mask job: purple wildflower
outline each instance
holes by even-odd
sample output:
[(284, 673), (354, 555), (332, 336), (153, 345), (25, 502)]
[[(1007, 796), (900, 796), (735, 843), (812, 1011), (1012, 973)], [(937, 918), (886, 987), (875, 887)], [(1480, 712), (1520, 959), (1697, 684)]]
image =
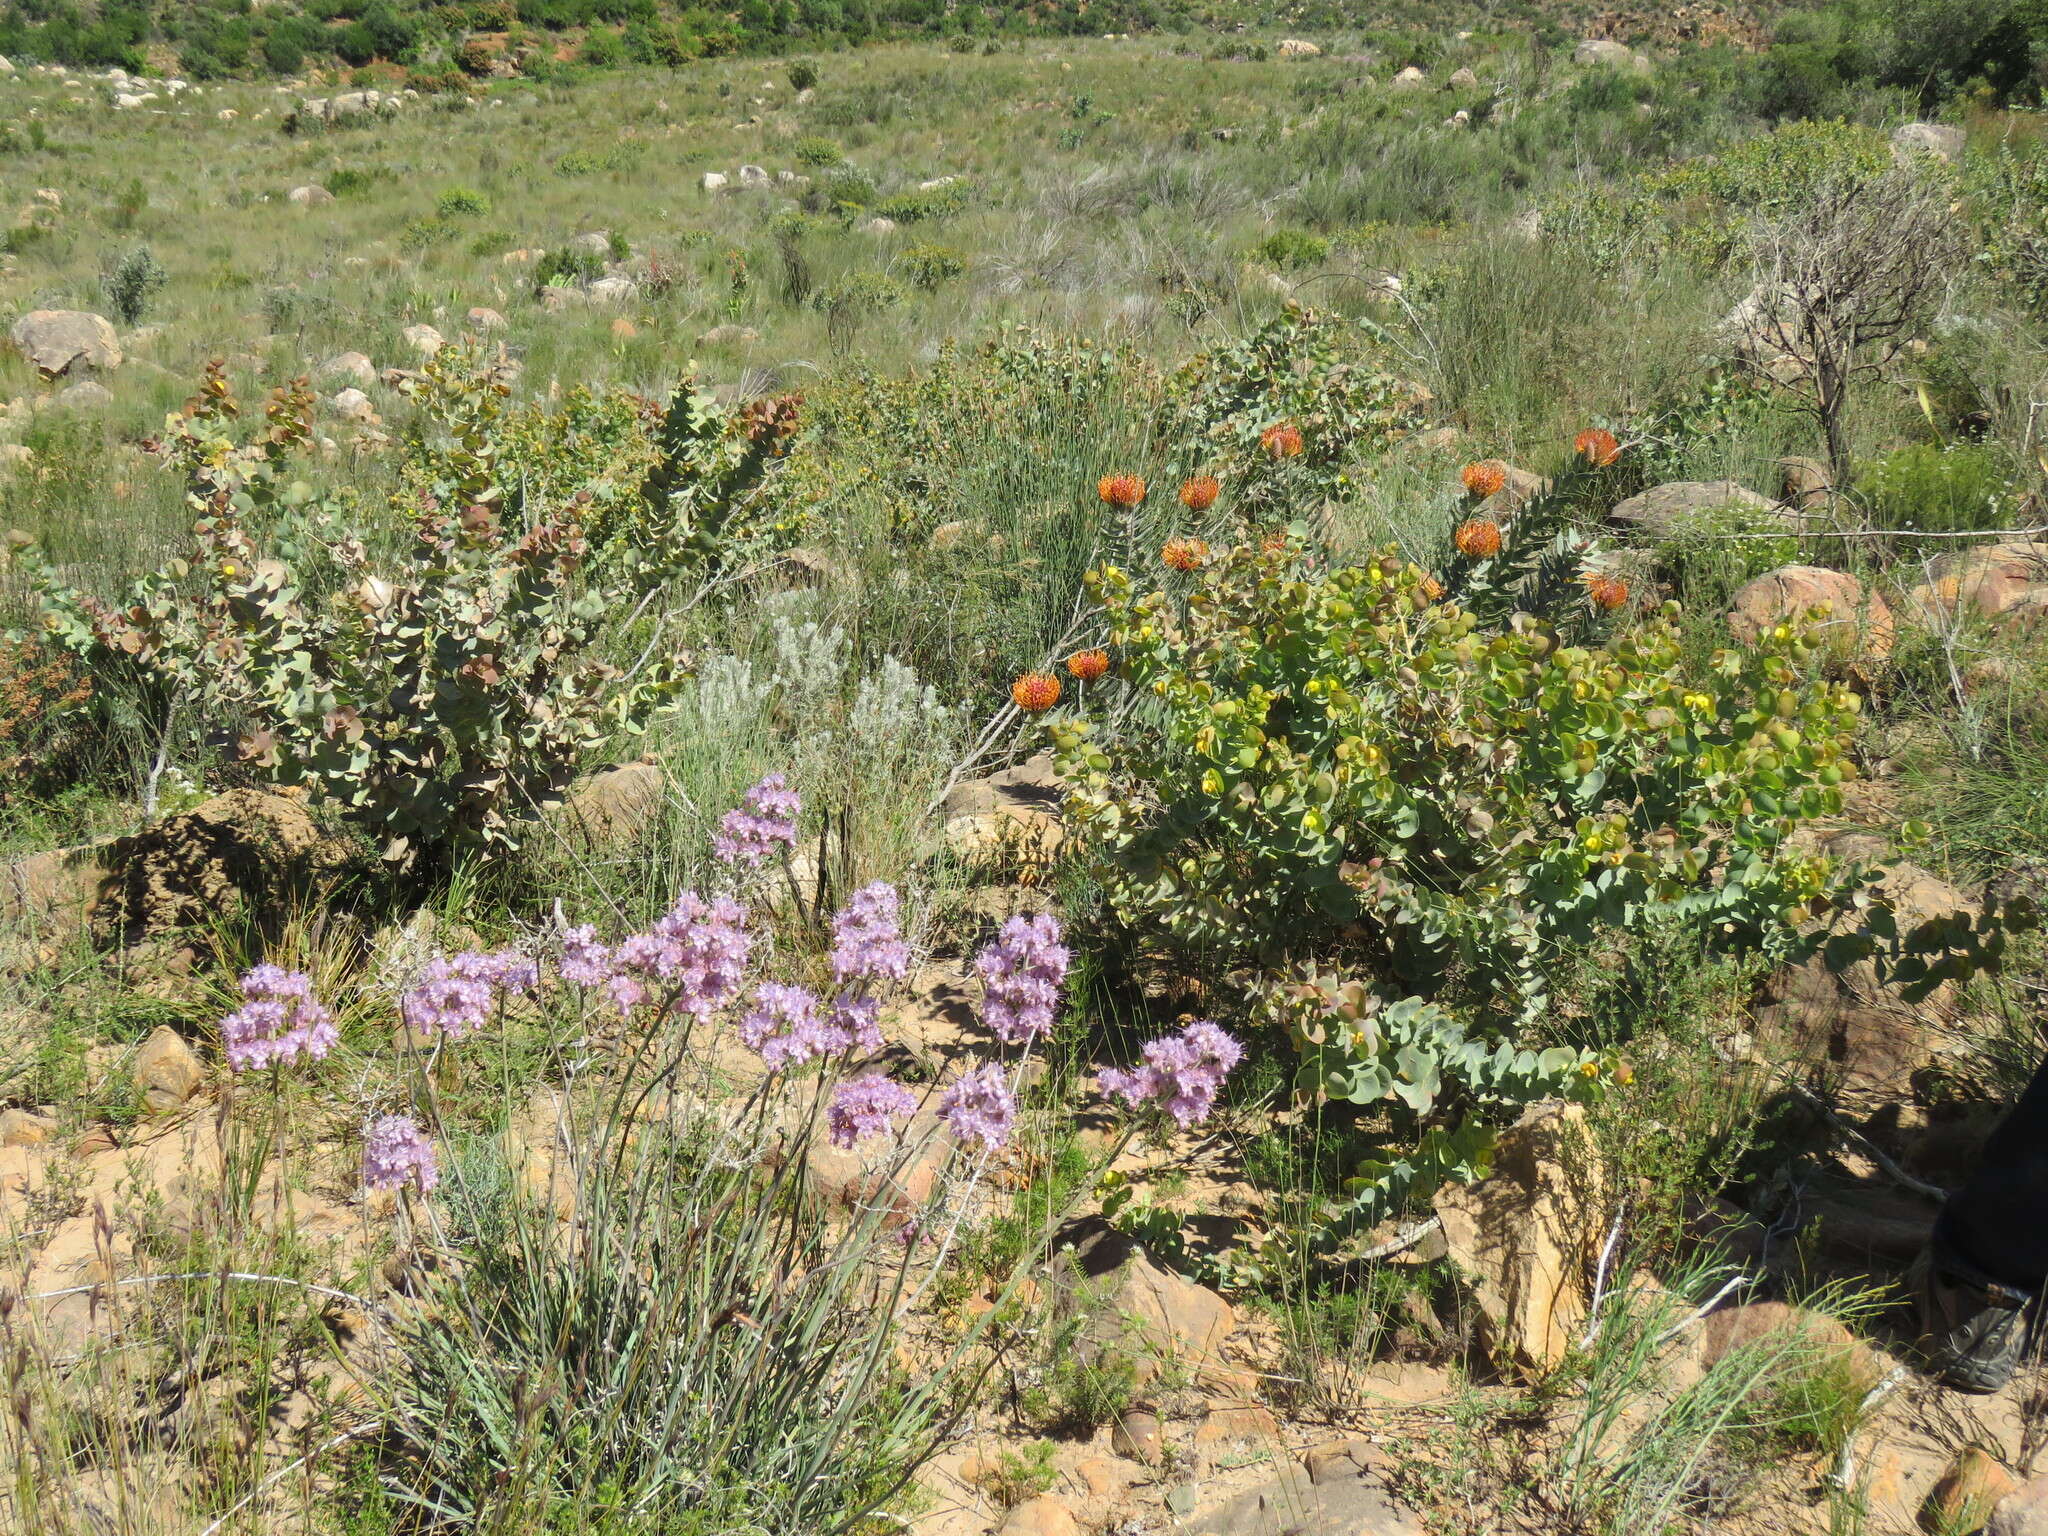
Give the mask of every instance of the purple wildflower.
[(835, 944), (832, 955), (834, 977), (841, 983), (856, 979), (903, 981), (908, 975), (910, 954), (900, 934), (898, 893), (889, 883), (877, 881), (856, 892), (834, 919)]
[(1103, 1091), (1120, 1097), (1133, 1106), (1159, 1100), (1184, 1129), (1208, 1117), (1224, 1079), (1243, 1057), (1243, 1045), (1211, 1021), (1199, 1020), (1190, 1023), (1178, 1034), (1153, 1039), (1142, 1048), (1143, 1064), (1127, 1071), (1109, 1068), (1098, 1071), (1098, 1082)]
[(909, 1116), (916, 1108), (917, 1098), (910, 1089), (881, 1073), (871, 1073), (840, 1083), (827, 1106), (827, 1119), (831, 1143), (843, 1149), (851, 1149), (859, 1140), (889, 1134), (895, 1120)]
[(439, 1181), (437, 1155), (414, 1118), (390, 1113), (371, 1122), (364, 1131), (363, 1183), (371, 1189), (396, 1190), (410, 1182), (422, 1193), (433, 1190)]
[(771, 773), (747, 792), (742, 806), (726, 812), (713, 839), (714, 852), (723, 862), (757, 868), (767, 861), (777, 846), (794, 847), (801, 799), (787, 787), (783, 773)]
[(241, 980), (244, 1005), (222, 1019), (219, 1027), (230, 1068), (237, 1071), (290, 1062), (302, 1055), (324, 1059), (339, 1038), (330, 1012), (312, 996), (312, 979), (302, 972), (288, 972), (273, 964), (257, 964)]
[(975, 961), (984, 986), (983, 1020), (999, 1040), (1012, 1045), (1049, 1034), (1071, 953), (1063, 944), (1060, 923), (1048, 913), (1034, 916), (1013, 916), (1003, 924), (997, 940), (983, 949)]
[(843, 994), (835, 1002), (820, 1038), (824, 1055), (841, 1055), (856, 1049), (871, 1054), (882, 1050), (885, 1043), (879, 1028), (879, 1004), (875, 999)]
[(800, 1065), (827, 1052), (826, 1025), (817, 996), (802, 987), (764, 981), (755, 988), (752, 1007), (739, 1021), (738, 1034), (745, 1045), (759, 1054), (771, 1069)]
[(1016, 1116), (1015, 1098), (998, 1065), (989, 1063), (964, 1075), (942, 1094), (939, 1109), (955, 1137), (963, 1141), (974, 1139), (981, 1141), (986, 1149), (994, 1152), (1008, 1142)]
[(408, 1028), (442, 1034), (457, 1041), (484, 1024), (501, 996), (530, 993), (538, 984), (538, 967), (532, 960), (510, 949), (487, 953), (471, 951), (430, 961), (415, 986), (401, 1000), (401, 1014)]
[(561, 955), (557, 968), (562, 980), (581, 987), (598, 987), (609, 981), (613, 973), (611, 947), (597, 940), (594, 924), (566, 927), (561, 934)]
[(644, 982), (657, 981), (674, 990), (674, 1009), (703, 1019), (731, 1002), (737, 995), (751, 949), (745, 908), (731, 898), (719, 897), (707, 902), (692, 891), (683, 891), (672, 908), (648, 932), (623, 939), (614, 955), (610, 989), (622, 1012), (629, 1012), (646, 1000), (650, 990)]

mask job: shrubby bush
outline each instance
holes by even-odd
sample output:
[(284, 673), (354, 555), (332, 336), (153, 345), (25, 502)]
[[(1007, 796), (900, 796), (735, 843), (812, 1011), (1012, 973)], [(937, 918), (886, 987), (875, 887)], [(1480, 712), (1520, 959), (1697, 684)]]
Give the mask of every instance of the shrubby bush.
[(2009, 519), (2013, 497), (2011, 476), (1991, 450), (1975, 443), (1941, 444), (1907, 444), (1861, 467), (1857, 486), (1870, 503), (1874, 527), (1935, 532), (1966, 531), (2004, 526)]
[(1678, 926), (1723, 944), (1789, 952), (1804, 916), (1860, 889), (1861, 873), (1794, 849), (1793, 830), (1839, 810), (1861, 701), (1826, 671), (1802, 624), (1781, 625), (1753, 649), (1718, 651), (1704, 668), (1690, 667), (1674, 608), (1592, 645), (1568, 645), (1525, 614), (1493, 630), (1437, 593), (1435, 579), (1390, 551), (1360, 565), (1330, 568), (1295, 538), (1223, 552), (1187, 586), (1144, 590), (1131, 572), (1107, 566), (1090, 575), (1122, 686), (1113, 729), (1076, 713), (1050, 725), (1074, 819), (1112, 912), (1127, 926), (1219, 971), (1249, 967), (1270, 1015), (1286, 1025), (1302, 1057), (1301, 1088), (1350, 1103), (1400, 1105), (1413, 1147), (1360, 1171), (1352, 1214), (1373, 1217), (1412, 1188), (1479, 1168), (1497, 1115), (1530, 1098), (1595, 1087), (1610, 1063), (1524, 1034), (1543, 1019), (1567, 961), (1620, 937)]
[(767, 401), (741, 419), (716, 414), (709, 398), (686, 391), (658, 434), (653, 412), (624, 396), (576, 398), (565, 412), (509, 412), (496, 374), (450, 351), (421, 369), (394, 508), (411, 522), (411, 548), (393, 561), (365, 546), (347, 502), (292, 477), (311, 440), (312, 395), (301, 385), (275, 393), (253, 440), (239, 442), (229, 427), (240, 410), (218, 368), (168, 436), (198, 520), (192, 554), (143, 579), (117, 606), (100, 602), (40, 570), (47, 631), (91, 668), (126, 667), (230, 736), (233, 754), (250, 772), (305, 787), (361, 823), (393, 864), (429, 871), (517, 846), (524, 826), (555, 801), (586, 756), (672, 697), (681, 679), (659, 662), (626, 676), (604, 660), (600, 640), (622, 598), (714, 563), (747, 524), (717, 497), (747, 491), (793, 425), (793, 410)]
[(154, 296), (168, 282), (168, 275), (147, 244), (126, 251), (108, 267), (102, 277), (102, 285), (109, 305), (125, 325), (133, 326), (140, 322)]

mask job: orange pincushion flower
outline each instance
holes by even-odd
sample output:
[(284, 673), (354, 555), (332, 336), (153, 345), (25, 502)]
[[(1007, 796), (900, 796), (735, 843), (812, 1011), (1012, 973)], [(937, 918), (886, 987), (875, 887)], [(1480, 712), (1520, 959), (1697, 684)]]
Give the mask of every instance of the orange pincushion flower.
[(1304, 451), (1305, 443), (1300, 429), (1290, 422), (1280, 422), (1266, 428), (1261, 435), (1261, 446), (1271, 457), (1278, 459), (1298, 456)]
[(1593, 605), (1603, 610), (1612, 611), (1620, 608), (1628, 601), (1629, 587), (1625, 580), (1616, 576), (1600, 573), (1592, 573), (1584, 578), (1589, 598)]
[(1186, 507), (1198, 513), (1208, 510), (1219, 498), (1221, 487), (1219, 481), (1211, 476), (1204, 474), (1190, 477), (1180, 487), (1179, 498)]
[(1137, 507), (1145, 498), (1147, 489), (1146, 483), (1141, 477), (1127, 474), (1104, 475), (1098, 482), (1098, 493), (1102, 501), (1112, 506), (1127, 509)]
[(1605, 467), (1614, 463), (1620, 454), (1620, 445), (1612, 433), (1604, 429), (1595, 428), (1581, 431), (1574, 440), (1574, 451), (1595, 467)]
[(1108, 671), (1109, 658), (1106, 652), (1100, 649), (1089, 649), (1074, 653), (1067, 659), (1066, 666), (1070, 674), (1083, 683), (1096, 681)]
[(1497, 462), (1488, 460), (1466, 464), (1461, 473), (1461, 481), (1467, 492), (1476, 498), (1482, 499), (1492, 496), (1505, 486), (1507, 477), (1504, 467)]
[(1501, 529), (1497, 523), (1483, 519), (1472, 519), (1461, 524), (1455, 531), (1453, 541), (1458, 552), (1472, 559), (1488, 559), (1499, 553), (1502, 543)]
[(1161, 559), (1169, 568), (1183, 572), (1192, 572), (1205, 564), (1210, 553), (1206, 542), (1200, 539), (1175, 535), (1167, 540), (1161, 551)]
[(1012, 698), (1018, 708), (1028, 714), (1041, 713), (1053, 707), (1061, 696), (1062, 686), (1058, 678), (1050, 673), (1030, 672), (1019, 676), (1012, 685)]

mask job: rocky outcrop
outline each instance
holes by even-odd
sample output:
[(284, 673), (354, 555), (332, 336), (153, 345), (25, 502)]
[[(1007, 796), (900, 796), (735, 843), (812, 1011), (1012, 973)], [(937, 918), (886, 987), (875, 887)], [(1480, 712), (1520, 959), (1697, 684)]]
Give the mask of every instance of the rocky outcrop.
[(1726, 621), (1731, 635), (1741, 644), (1752, 645), (1777, 624), (1800, 618), (1821, 607), (1829, 610), (1816, 634), (1830, 652), (1843, 659), (1882, 660), (1891, 654), (1897, 626), (1885, 600), (1848, 573), (1816, 566), (1790, 565), (1754, 579), (1736, 592)]
[(1894, 158), (1902, 165), (1929, 158), (1945, 163), (1960, 159), (1966, 147), (1966, 133), (1961, 127), (1925, 122), (1912, 122), (1901, 125), (1892, 132), (1890, 142)]
[[(1845, 932), (1840, 954), (1824, 943), (1806, 959), (1780, 967), (1765, 982), (1756, 1018), (1837, 1076), (1845, 1088), (1872, 1093), (1886, 1102), (1906, 1102), (1914, 1097), (1913, 1077), (1937, 1058), (1943, 1043), (1943, 1027), (1953, 1020), (1957, 1007), (1957, 985), (1943, 980), (1923, 996), (1897, 984)], [(1973, 918), (1974, 904), (1961, 891), (1918, 867), (1900, 862), (1884, 871), (1878, 894), (1892, 910), (1897, 932), (1903, 942)], [(1846, 833), (1822, 841), (1819, 851), (1841, 858), (1867, 857), (1875, 851), (1860, 834)]]
[(1745, 523), (1792, 526), (1788, 510), (1733, 480), (1703, 482), (1681, 481), (1658, 485), (1618, 503), (1609, 515), (1612, 521), (1654, 542), (1670, 539), (1714, 527), (1717, 519), (1732, 514)]
[(102, 316), (84, 311), (34, 310), (20, 318), (9, 333), (14, 344), (46, 377), (57, 377), (78, 369), (106, 371), (119, 367), (123, 360), (113, 325)]
[(1912, 589), (1904, 605), (1908, 618), (1939, 629), (1953, 623), (1960, 613), (1967, 613), (2008, 626), (2048, 620), (2048, 540), (2022, 538), (1942, 554), (1929, 563), (1926, 580)]
[(1501, 1362), (1540, 1371), (1556, 1365), (1574, 1346), (1588, 1319), (1591, 1280), (1608, 1219), (1604, 1186), (1582, 1107), (1552, 1100), (1532, 1106), (1498, 1138), (1491, 1174), (1474, 1184), (1447, 1188), (1435, 1200), (1451, 1261), (1470, 1281), (1486, 1344)]
[(1049, 755), (1042, 754), (985, 778), (956, 785), (941, 804), (941, 821), (946, 848), (963, 863), (979, 870), (1005, 869), (1031, 871), (1050, 865), (1066, 838), (1059, 812), (1064, 792)]
[(1098, 1221), (1080, 1224), (1055, 1245), (1051, 1278), (1058, 1291), (1058, 1306), (1066, 1315), (1085, 1314), (1082, 1348), (1096, 1355), (1120, 1356), (1132, 1363), (1139, 1384), (1151, 1383), (1170, 1362), (1199, 1381), (1233, 1390), (1241, 1387), (1241, 1372), (1226, 1361), (1221, 1350), (1238, 1325), (1234, 1309), (1222, 1296), (1159, 1265), (1139, 1241)]

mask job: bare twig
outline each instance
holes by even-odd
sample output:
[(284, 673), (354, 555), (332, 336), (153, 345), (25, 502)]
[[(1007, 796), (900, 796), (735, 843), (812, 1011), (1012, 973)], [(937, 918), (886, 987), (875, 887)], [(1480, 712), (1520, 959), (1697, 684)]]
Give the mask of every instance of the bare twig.
[(1588, 1327), (1580, 1342), (1581, 1350), (1590, 1347), (1598, 1335), (1601, 1321), (1601, 1310), (1606, 1294), (1611, 1265), (1626, 1219), (1628, 1203), (1625, 1197), (1621, 1202), (1597, 1264), (1594, 1286), (1588, 1309)]
[(1708, 1299), (1659, 1335), (1655, 1343), (1660, 1346), (1674, 1338), (1705, 1318), (1724, 1300), (1739, 1289), (1754, 1283), (1754, 1277), (1744, 1273), (1737, 1273)]
[[(1908, 1374), (1908, 1367), (1902, 1362), (1893, 1366), (1889, 1372), (1867, 1392), (1858, 1407), (1853, 1424), (1860, 1425), (1864, 1417), (1896, 1389)], [(1838, 1460), (1828, 1480), (1836, 1489), (1846, 1490), (1854, 1483), (1856, 1431), (1853, 1426), (1845, 1437)]]
[(1385, 1242), (1354, 1256), (1353, 1262), (1369, 1262), (1390, 1256), (1413, 1247), (1429, 1235), (1442, 1227), (1440, 1216), (1433, 1215)]
[(1856, 1142), (1881, 1170), (1906, 1189), (1939, 1202), (1944, 1202), (1950, 1197), (1950, 1191), (1909, 1174), (1861, 1132), (1846, 1123), (1826, 1103), (1804, 1088), (1794, 1084), (1791, 1091), (1818, 1111), (1839, 1134)]
[(220, 1270), (208, 1270), (168, 1274), (140, 1275), (100, 1283), (76, 1286), (32, 1294), (23, 1299), (32, 1302), (50, 1300), (96, 1292), (110, 1288), (120, 1288), (186, 1281), (217, 1280), (296, 1287), (309, 1293), (343, 1301), (361, 1309), (369, 1316), (380, 1321), (391, 1319), (393, 1314), (382, 1305), (345, 1291), (289, 1277)]

